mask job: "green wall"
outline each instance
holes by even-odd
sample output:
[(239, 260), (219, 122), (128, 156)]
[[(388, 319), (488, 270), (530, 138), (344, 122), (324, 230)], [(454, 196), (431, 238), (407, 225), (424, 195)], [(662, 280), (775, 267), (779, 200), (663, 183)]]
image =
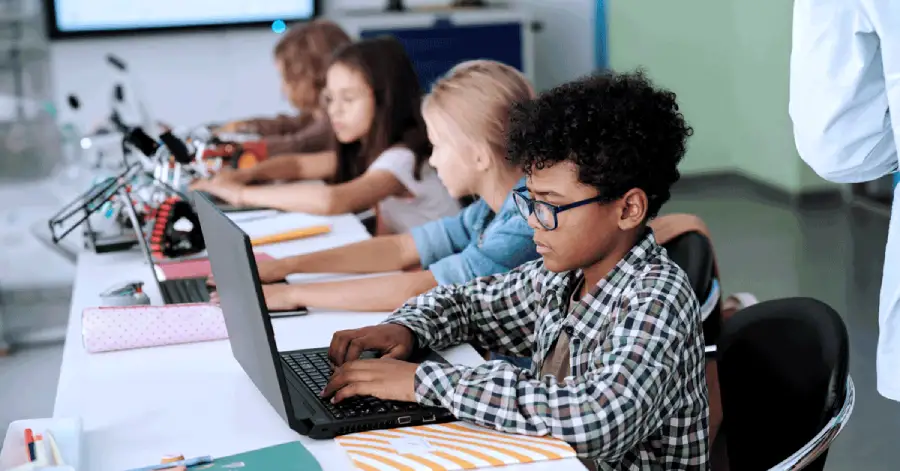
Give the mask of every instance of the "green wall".
[(827, 185), (802, 162), (795, 148), (788, 110), (788, 89), (791, 30), (792, 2), (744, 2), (732, 0), (610, 0), (607, 1), (609, 56), (612, 69), (623, 70), (643, 67), (656, 82), (675, 91), (685, 114), (695, 130), (683, 168), (685, 174), (732, 170), (736, 170), (794, 192)]

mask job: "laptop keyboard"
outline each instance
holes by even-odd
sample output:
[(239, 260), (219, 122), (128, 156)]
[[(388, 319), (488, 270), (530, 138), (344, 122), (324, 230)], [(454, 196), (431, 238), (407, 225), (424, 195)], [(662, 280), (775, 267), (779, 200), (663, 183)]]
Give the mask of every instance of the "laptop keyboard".
[(164, 280), (160, 284), (161, 293), (166, 304), (202, 303), (209, 302), (210, 298), (209, 293), (205, 278), (187, 278), (183, 279)]
[(355, 397), (346, 399), (337, 404), (332, 404), (329, 399), (319, 397), (333, 373), (334, 369), (327, 357), (327, 352), (281, 353), (282, 357), (308, 389), (312, 391), (322, 404), (336, 419), (366, 417), (393, 412), (417, 410), (421, 407), (416, 403), (410, 403), (391, 401), (385, 401), (372, 397)]

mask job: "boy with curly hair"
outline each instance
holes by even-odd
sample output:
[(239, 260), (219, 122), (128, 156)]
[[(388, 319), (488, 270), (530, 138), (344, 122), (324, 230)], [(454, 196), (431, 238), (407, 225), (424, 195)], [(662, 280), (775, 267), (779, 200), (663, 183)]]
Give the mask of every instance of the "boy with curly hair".
[[(657, 88), (641, 73), (607, 73), (591, 76), (556, 88), (512, 110), (508, 142), (509, 158), (527, 173), (527, 185), (514, 194), (519, 210), (535, 231), (534, 240), (543, 259), (527, 263), (508, 273), (479, 278), (463, 285), (443, 286), (411, 300), (380, 325), (335, 334), (328, 354), (339, 368), (322, 394), (338, 401), (350, 396), (367, 395), (444, 407), (460, 419), (511, 433), (557, 437), (573, 445), (588, 469), (642, 470), (647, 469), (708, 469), (708, 402), (704, 371), (704, 344), (698, 302), (683, 271), (664, 253), (647, 224), (669, 198), (691, 130), (679, 110), (674, 93)], [(530, 370), (503, 361), (491, 361), (475, 367), (426, 362), (417, 365), (403, 361), (416, 348), (442, 349), (465, 342), (480, 344), (493, 352), (534, 358)], [(362, 350), (380, 350), (385, 356), (376, 360), (357, 360)]]

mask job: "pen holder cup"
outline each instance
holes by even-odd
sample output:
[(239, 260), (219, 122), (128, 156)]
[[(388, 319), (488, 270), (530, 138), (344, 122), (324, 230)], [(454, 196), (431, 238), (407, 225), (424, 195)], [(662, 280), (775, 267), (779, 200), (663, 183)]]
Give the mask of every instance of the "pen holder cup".
[[(23, 470), (29, 469), (47, 471), (80, 471), (88, 469), (81, 461), (82, 453), (82, 424), (80, 419), (75, 418), (45, 419), (31, 419), (12, 422), (9, 426), (0, 455), (0, 471), (10, 471), (19, 468)], [(28, 467), (28, 459), (24, 433), (27, 428), (32, 430), (34, 435), (44, 435), (44, 446), (49, 465), (40, 467)], [(61, 465), (54, 464), (52, 452), (47, 432), (49, 431), (55, 440), (60, 454), (65, 464)]]

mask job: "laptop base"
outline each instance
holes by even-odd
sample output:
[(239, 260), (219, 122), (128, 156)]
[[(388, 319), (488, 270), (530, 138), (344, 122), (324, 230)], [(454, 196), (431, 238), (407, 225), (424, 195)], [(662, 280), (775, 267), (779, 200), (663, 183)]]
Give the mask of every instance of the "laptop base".
[[(330, 404), (330, 398), (320, 398), (319, 394), (324, 388), (333, 371), (327, 360), (327, 348), (318, 348), (284, 352), (280, 352), (281, 362), (293, 394), (291, 394), (295, 410), (312, 409), (317, 410), (312, 418), (297, 418), (302, 422), (307, 422), (297, 432), (315, 439), (330, 439), (337, 436), (366, 431), (448, 422), (456, 420), (450, 412), (443, 408), (425, 407), (413, 402), (387, 401), (371, 397), (351, 397), (337, 404)], [(447, 363), (444, 359), (427, 349), (417, 358), (409, 358), (410, 361), (427, 359)], [(297, 408), (297, 400), (305, 403), (303, 408)]]

